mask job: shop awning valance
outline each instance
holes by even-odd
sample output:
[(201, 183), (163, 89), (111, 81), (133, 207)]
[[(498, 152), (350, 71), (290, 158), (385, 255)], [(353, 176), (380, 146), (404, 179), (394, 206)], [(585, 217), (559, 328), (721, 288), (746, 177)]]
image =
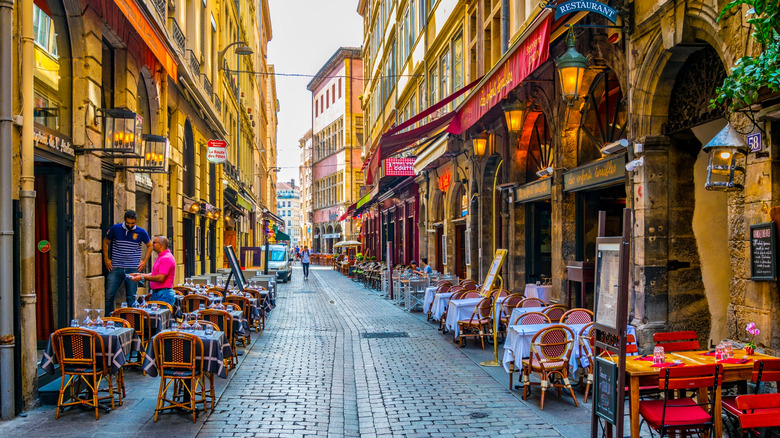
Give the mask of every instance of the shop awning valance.
[(357, 203), (350, 205), (345, 213), (339, 217), (338, 221), (340, 222), (345, 220), (349, 217), (355, 212)]
[(113, 0), (140, 36), (174, 82), (178, 80), (176, 63), (172, 55), (155, 31), (149, 21), (136, 4), (134, 0)]
[(277, 229), (275, 232), (275, 239), (277, 242), (280, 241), (291, 241), (290, 236), (287, 234)]

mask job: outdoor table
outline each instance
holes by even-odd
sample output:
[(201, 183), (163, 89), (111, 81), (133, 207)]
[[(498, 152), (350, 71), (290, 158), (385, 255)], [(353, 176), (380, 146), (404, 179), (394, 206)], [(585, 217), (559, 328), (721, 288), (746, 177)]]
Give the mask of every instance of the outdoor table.
[[(233, 318), (233, 330), (234, 334), (239, 335), (244, 335), (249, 329), (249, 325), (247, 320), (242, 310), (234, 310), (229, 312)], [(191, 314), (198, 314), (200, 313), (199, 309)], [(226, 309), (221, 309), (227, 311)]]
[[(626, 360), (626, 374), (629, 391), (629, 405), (631, 432), (631, 436), (640, 436), (639, 393), (640, 386), (657, 386), (659, 381), (659, 371), (665, 368), (652, 368), (652, 361), (638, 360), (634, 357), (628, 356)], [(751, 379), (754, 360), (763, 359), (778, 359), (771, 356), (756, 353), (748, 356), (751, 360), (744, 364), (721, 363), (723, 370), (723, 382), (745, 382)], [(706, 356), (701, 354), (708, 351), (694, 351), (666, 353), (666, 361), (682, 360), (680, 362), (691, 365), (713, 364), (717, 362), (714, 356)], [(714, 432), (713, 436), (718, 437), (722, 436), (721, 400), (719, 388), (716, 392), (716, 398), (714, 408)], [(733, 357), (739, 359), (747, 355), (744, 349), (733, 350)], [(700, 402), (707, 402), (707, 391), (699, 391)], [(617, 357), (613, 357), (608, 359), (616, 361)]]
[[(90, 330), (97, 332), (103, 340), (104, 347), (108, 354), (108, 359), (107, 363), (110, 364), (110, 374), (115, 374), (126, 363), (126, 359), (132, 352), (141, 350), (142, 346), (140, 338), (136, 335), (135, 330), (131, 328), (118, 328), (111, 330), (107, 330), (103, 327), (97, 328), (88, 328), (84, 328)], [(57, 361), (51, 336), (50, 338), (41, 361), (40, 367), (48, 374), (54, 374)], [(99, 344), (96, 347), (96, 353), (98, 360), (102, 360), (104, 353)]]
[(516, 319), (520, 316), (525, 313), (532, 312), (543, 312), (547, 307), (528, 307), (524, 308), (518, 307), (513, 310), (509, 320), (509, 325), (514, 325)]
[[(227, 374), (224, 365), (224, 358), (232, 356), (232, 350), (229, 342), (222, 331), (215, 331), (210, 335), (206, 335), (204, 330), (182, 332), (195, 335), (202, 340), (205, 353), (202, 351), (196, 351), (196, 358), (199, 362), (202, 356), (204, 359), (204, 372), (213, 373), (222, 378), (227, 378)], [(153, 346), (154, 342), (154, 337), (147, 348), (143, 366), (144, 371), (150, 376), (154, 377), (158, 376), (158, 370), (156, 365)]]
[(440, 320), (448, 303), (450, 298), (455, 292), (436, 293), (433, 301), (432, 314), (432, 318), (437, 321)]
[[(476, 307), (485, 297), (478, 297), (476, 298), (469, 298), (458, 300), (449, 300), (446, 323), (446, 327), (453, 332), (454, 337), (458, 337), (459, 333), (459, 330), (457, 322), (461, 320), (466, 320), (470, 319)], [(500, 297), (494, 304), (494, 315), (498, 313), (501, 304), (506, 297)]]
[(148, 313), (150, 317), (150, 334), (153, 336), (161, 331), (170, 327), (171, 312), (167, 308), (161, 307), (156, 310), (152, 310), (148, 307), (141, 309)]
[(549, 304), (552, 294), (552, 285), (546, 285), (526, 284), (524, 294), (526, 298), (537, 298)]
[(430, 286), (426, 288), (425, 293), (423, 308), (423, 313), (427, 313), (430, 308), (431, 310), (431, 304), (433, 303), (435, 292), (438, 287), (436, 286)]

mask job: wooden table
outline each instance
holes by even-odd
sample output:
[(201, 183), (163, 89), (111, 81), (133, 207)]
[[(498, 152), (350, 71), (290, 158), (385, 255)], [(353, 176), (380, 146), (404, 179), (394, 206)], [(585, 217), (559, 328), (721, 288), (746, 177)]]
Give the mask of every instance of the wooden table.
[[(639, 398), (639, 386), (657, 386), (659, 381), (659, 371), (665, 368), (652, 368), (652, 361), (636, 360), (634, 356), (627, 356), (626, 361), (626, 374), (629, 391), (629, 400), (631, 437), (640, 437)], [(751, 379), (754, 361), (762, 359), (777, 359), (774, 357), (757, 353), (749, 356), (752, 360), (744, 364), (733, 364), (723, 363), (723, 382), (747, 381)], [(707, 351), (697, 351), (666, 353), (666, 362), (678, 360), (689, 365), (715, 364), (717, 362), (714, 356), (707, 356), (701, 355)], [(716, 393), (714, 409), (714, 432), (713, 436), (718, 437), (722, 436), (721, 399), (719, 389)], [(741, 358), (746, 355), (745, 350), (734, 350), (733, 358)], [(707, 391), (700, 391), (699, 396), (704, 398), (698, 402), (706, 402)], [(612, 360), (618, 360), (614, 356)]]

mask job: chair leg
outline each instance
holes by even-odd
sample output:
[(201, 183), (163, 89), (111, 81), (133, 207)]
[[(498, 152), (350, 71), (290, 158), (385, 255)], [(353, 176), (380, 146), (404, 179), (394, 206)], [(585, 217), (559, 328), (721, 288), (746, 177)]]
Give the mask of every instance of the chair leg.
[(565, 386), (569, 391), (573, 399), (576, 408), (577, 407), (579, 406), (576, 396), (571, 385), (567, 375), (562, 375), (562, 379)]
[(591, 386), (593, 382), (593, 375), (591, 370), (588, 370), (588, 374), (587, 378), (586, 383), (584, 398), (584, 403), (587, 403), (589, 391)]
[(541, 395), (540, 410), (543, 410), (544, 406), (544, 401), (548, 382), (546, 373), (542, 373), (541, 388)]
[(158, 415), (162, 407), (162, 402), (165, 395), (165, 378), (161, 376), (160, 379), (160, 389), (159, 387), (157, 402), (155, 411), (154, 422), (156, 422), (158, 418)]
[(93, 382), (92, 395), (95, 412), (95, 419), (98, 420), (99, 418), (98, 397), (99, 399), (99, 382), (98, 378), (95, 373), (92, 377)]
[[(64, 373), (61, 380), (60, 391), (59, 389), (58, 400), (55, 418), (58, 419), (60, 414), (60, 412), (63, 402), (64, 391), (66, 387), (65, 383), (66, 379)], [(72, 394), (73, 389), (70, 384), (72, 377), (68, 379), (68, 384), (67, 386)]]
[(196, 410), (195, 406), (196, 394), (197, 394), (196, 389), (196, 385), (197, 379), (193, 378), (190, 382), (190, 386), (189, 390), (190, 396), (190, 408), (192, 412), (192, 418), (194, 424), (196, 421)]

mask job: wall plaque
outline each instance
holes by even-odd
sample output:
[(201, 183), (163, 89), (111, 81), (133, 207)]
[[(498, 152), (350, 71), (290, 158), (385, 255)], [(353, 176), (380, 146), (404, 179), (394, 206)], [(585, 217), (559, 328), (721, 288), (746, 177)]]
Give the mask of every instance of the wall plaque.
[(774, 220), (769, 222), (756, 224), (750, 226), (750, 258), (751, 280), (768, 281), (776, 280), (777, 276), (776, 271), (776, 254), (777, 244)]

